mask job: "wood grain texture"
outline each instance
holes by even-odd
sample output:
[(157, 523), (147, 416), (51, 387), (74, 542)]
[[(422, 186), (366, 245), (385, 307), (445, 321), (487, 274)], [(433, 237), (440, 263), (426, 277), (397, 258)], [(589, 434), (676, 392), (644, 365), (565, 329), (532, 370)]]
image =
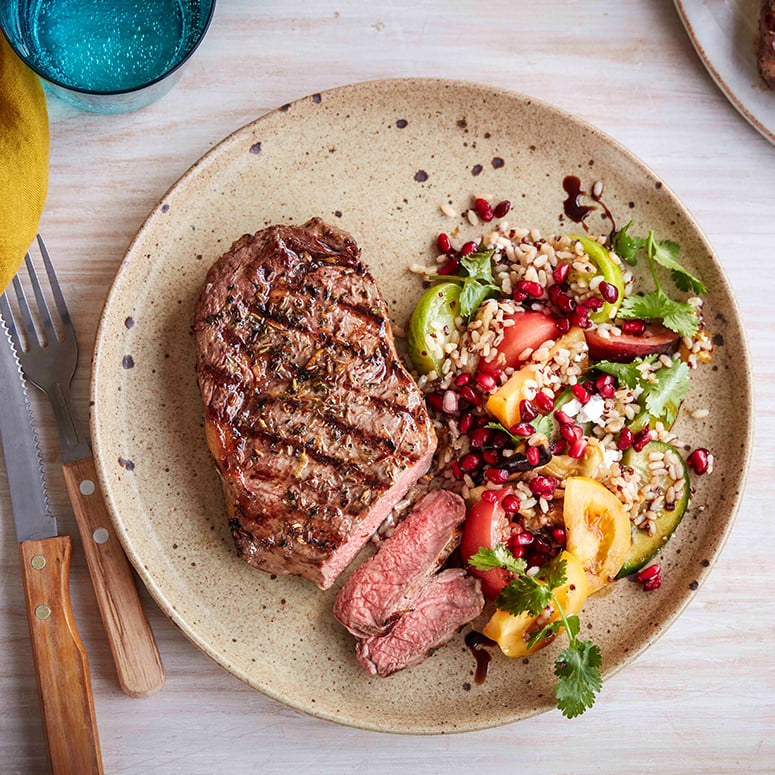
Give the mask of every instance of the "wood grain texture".
[(97, 601), (122, 690), (131, 697), (145, 697), (161, 689), (166, 677), (153, 633), (139, 597), (132, 570), (116, 535), (104, 502), (93, 459), (87, 458), (63, 465), (65, 481), (80, 533)]
[[(709, 238), (739, 298), (755, 365), (757, 431), (745, 498), (730, 539), (708, 579), (667, 635), (606, 683), (594, 709), (569, 723), (556, 712), (500, 728), (450, 737), (420, 738), (380, 735), (340, 727), (300, 715), (249, 689), (194, 648), (140, 591), (168, 674), (164, 690), (139, 702), (120, 692), (80, 546), (75, 546), (72, 571), (73, 605), (89, 656), (106, 770), (114, 773), (211, 775), (216, 772), (280, 775), (290, 772), (354, 775), (404, 772), (422, 775), (518, 771), (524, 775), (642, 772), (687, 775), (775, 772), (775, 676), (769, 646), (775, 632), (767, 606), (775, 583), (773, 564), (775, 480), (771, 438), (775, 424), (775, 340), (771, 334), (775, 265), (769, 256), (775, 240), (775, 149), (745, 122), (714, 85), (685, 34), (671, 0), (525, 1), (397, 0), (389, 3), (228, 0), (219, 4), (208, 36), (173, 90), (158, 103), (126, 116), (94, 116), (49, 100), (52, 140), (50, 187), (42, 227), (78, 331), (82, 359), (72, 388), (78, 414), (88, 412), (88, 364), (101, 307), (123, 254), (147, 213), (195, 159), (232, 131), (265, 112), (294, 99), (338, 85), (375, 78), (429, 75), (478, 81), (534, 95), (588, 120), (635, 152), (680, 196)], [(3, 772), (39, 775), (47, 761), (28, 646), (7, 483), (0, 471), (0, 669), (4, 699), (0, 727)], [(56, 431), (49, 422), (41, 426), (51, 499), (63, 530), (77, 534), (59, 464)], [(32, 396), (38, 419), (47, 416), (38, 396)]]
[(22, 542), (19, 546), (26, 602), (27, 617), (31, 638), (43, 723), (53, 775), (101, 775), (103, 771), (87, 657), (75, 624), (70, 603), (69, 576), (71, 544), (68, 536)]

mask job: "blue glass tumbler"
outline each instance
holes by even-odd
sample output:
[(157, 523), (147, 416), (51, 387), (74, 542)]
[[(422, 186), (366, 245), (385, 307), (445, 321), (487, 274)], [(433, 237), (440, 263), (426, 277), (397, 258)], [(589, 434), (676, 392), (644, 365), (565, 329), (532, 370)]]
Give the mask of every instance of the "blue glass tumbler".
[(42, 78), (47, 90), (78, 108), (100, 113), (123, 113), (148, 105), (168, 91), (179, 77), (181, 70), (203, 39), (213, 15), (216, 0), (4, 0), (0, 5), (0, 28), (17, 55)]

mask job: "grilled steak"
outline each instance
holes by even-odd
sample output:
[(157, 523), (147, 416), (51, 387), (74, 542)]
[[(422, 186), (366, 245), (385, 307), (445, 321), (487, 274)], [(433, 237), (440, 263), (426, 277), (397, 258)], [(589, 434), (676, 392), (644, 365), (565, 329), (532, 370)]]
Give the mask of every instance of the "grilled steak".
[(383, 634), (389, 630), (397, 618), (410, 609), (423, 587), (459, 543), (466, 511), (464, 502), (458, 495), (442, 490), (427, 494), (417, 503), (409, 516), (402, 521), (376, 554), (357, 568), (340, 591), (334, 607), (334, 615), (354, 636), (361, 637)]
[(758, 54), (758, 66), (761, 76), (770, 89), (775, 89), (775, 0), (764, 0), (760, 14)]
[(359, 259), (359, 250), (351, 236), (314, 218), (302, 227), (273, 226), (239, 239), (211, 268), (196, 308), (193, 327), (197, 352), (197, 379), (204, 403), (207, 440), (222, 479), (232, 531), (239, 554), (251, 565), (271, 573), (303, 575), (325, 590), (354, 557), (410, 486), (427, 470), (437, 441), (419, 390), (397, 357), (385, 304), (375, 282)]
[(432, 578), (423, 588), (412, 609), (399, 618), (390, 632), (384, 635), (361, 639), (357, 642), (356, 651), (357, 658), (368, 673), (385, 677), (397, 671), (420, 663), (430, 651), (446, 643), (460, 627), (476, 618), (482, 611), (484, 603), (479, 580), (466, 575), (462, 568), (444, 570)]

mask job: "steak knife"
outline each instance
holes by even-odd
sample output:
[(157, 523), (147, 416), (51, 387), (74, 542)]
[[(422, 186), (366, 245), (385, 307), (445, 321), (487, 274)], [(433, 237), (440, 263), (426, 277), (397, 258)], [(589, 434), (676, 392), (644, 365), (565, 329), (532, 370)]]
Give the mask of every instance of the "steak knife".
[(70, 601), (69, 578), (71, 543), (69, 536), (58, 536), (56, 519), (51, 515), (47, 500), (40, 456), (29, 404), (19, 366), (4, 323), (0, 318), (0, 393), (2, 404), (0, 415), (0, 438), (3, 447), (21, 562), (27, 615), (44, 729), (48, 745), (49, 759), (53, 775), (102, 775), (103, 770), (87, 656), (75, 624)]

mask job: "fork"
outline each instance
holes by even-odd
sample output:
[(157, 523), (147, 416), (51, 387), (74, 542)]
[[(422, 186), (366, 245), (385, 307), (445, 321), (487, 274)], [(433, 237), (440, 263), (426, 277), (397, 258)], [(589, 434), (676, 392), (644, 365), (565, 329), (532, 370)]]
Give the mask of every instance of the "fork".
[[(18, 303), (20, 323), (14, 315), (6, 293), (0, 294), (0, 311), (11, 334), (26, 379), (46, 394), (52, 406), (60, 439), (65, 482), (81, 537), (94, 590), (122, 690), (131, 697), (142, 697), (157, 691), (164, 683), (165, 675), (156, 643), (141, 603), (128, 560), (115, 534), (103, 498), (87, 433), (75, 421), (71, 402), (70, 385), (77, 366), (78, 354), (76, 335), (51, 259), (42, 239), (38, 234), (37, 239), (61, 326), (62, 336), (58, 335), (30, 254), (24, 256), (42, 327), (42, 337), (38, 336), (29, 303), (18, 275), (12, 281)], [(25, 335), (26, 350), (19, 335), (20, 331)]]

